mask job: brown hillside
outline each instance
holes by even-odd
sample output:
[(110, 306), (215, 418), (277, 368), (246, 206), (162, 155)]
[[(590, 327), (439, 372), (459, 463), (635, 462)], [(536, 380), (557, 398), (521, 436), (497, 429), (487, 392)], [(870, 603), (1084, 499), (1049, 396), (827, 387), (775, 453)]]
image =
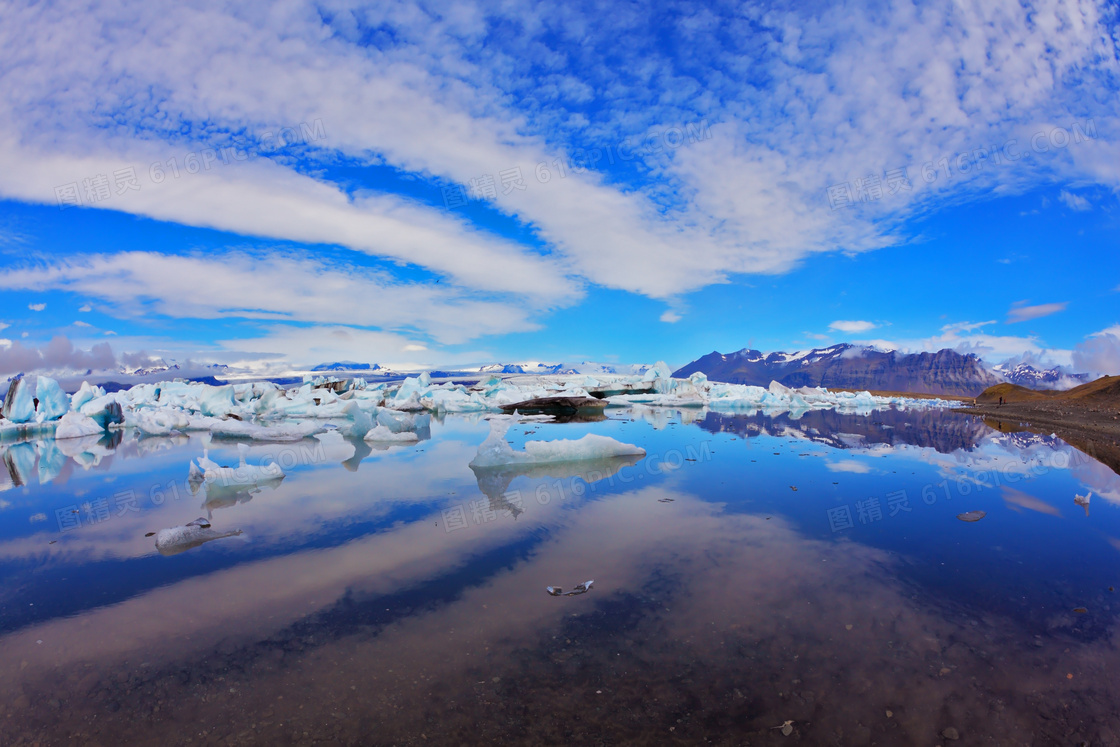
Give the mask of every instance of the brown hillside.
[(976, 397), (976, 404), (996, 404), (1002, 396), (1004, 403), (1030, 401), (1051, 399), (1055, 392), (1048, 392), (1032, 390), (1022, 386), (1008, 383), (1000, 383), (986, 389)]
[(985, 389), (976, 399), (977, 404), (997, 404), (1001, 396), (1006, 403), (1042, 401), (1080, 402), (1086, 404), (1115, 405), (1120, 406), (1120, 376), (1105, 376), (1093, 381), (1065, 391), (1044, 390), (1039, 391), (1008, 383), (1002, 383)]
[(1094, 381), (1076, 387), (1060, 394), (1062, 399), (1071, 399), (1095, 401), (1111, 401), (1120, 402), (1120, 376), (1105, 376)]

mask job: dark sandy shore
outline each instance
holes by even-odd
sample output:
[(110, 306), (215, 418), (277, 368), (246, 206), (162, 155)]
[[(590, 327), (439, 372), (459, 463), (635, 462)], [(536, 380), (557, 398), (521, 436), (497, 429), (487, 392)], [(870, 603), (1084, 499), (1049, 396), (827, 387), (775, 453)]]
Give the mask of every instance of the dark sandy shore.
[(1120, 474), (1120, 408), (1113, 404), (1100, 402), (1086, 403), (1068, 400), (1010, 402), (1001, 406), (994, 404), (978, 404), (954, 410), (958, 412), (982, 416), (990, 427), (1009, 432), (1028, 431), (1040, 433), (1052, 433)]

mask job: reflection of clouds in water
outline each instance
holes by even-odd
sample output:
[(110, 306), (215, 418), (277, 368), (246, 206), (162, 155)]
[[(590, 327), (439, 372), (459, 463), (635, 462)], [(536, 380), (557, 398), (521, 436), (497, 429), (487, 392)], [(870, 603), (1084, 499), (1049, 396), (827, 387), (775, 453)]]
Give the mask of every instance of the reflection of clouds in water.
[[(1056, 637), (1037, 644), (1005, 620), (940, 609), (896, 581), (890, 554), (856, 544), (806, 539), (780, 519), (731, 514), (685, 493), (649, 488), (582, 505), (564, 514), (530, 554), (481, 578), (481, 583), (380, 627), (341, 626), (337, 635), (325, 620), (382, 606), (381, 598), (470, 565), (480, 552), (525, 538), (537, 529), (532, 518), (449, 533), (422, 521), (340, 547), (275, 558), (185, 581), (74, 620), (53, 621), (0, 639), (0, 686), (6, 696), (53, 686), (55, 697), (95, 711), (73, 684), (54, 680), (54, 673), (79, 661), (100, 659), (111, 673), (137, 661), (151, 662), (118, 718), (143, 705), (144, 677), (160, 677), (161, 723), (188, 717), (201, 694), (209, 696), (207, 722), (243, 726), (276, 706), (276, 695), (298, 692), (301, 710), (284, 712), (285, 732), (265, 732), (274, 742), (306, 729), (366, 729), (368, 724), (330, 718), (332, 712), (359, 714), (376, 722), (383, 742), (406, 741), (422, 731), (438, 741), (475, 741), (492, 729), (515, 728), (521, 741), (550, 741), (544, 727), (593, 728), (608, 741), (626, 741), (628, 727), (664, 735), (671, 725), (682, 739), (727, 733), (729, 726), (765, 738), (773, 725), (795, 719), (806, 738), (818, 743), (929, 743), (948, 725), (977, 743), (987, 736), (1010, 742), (1037, 741), (1039, 712), (1068, 729), (1066, 718), (1113, 724), (1111, 705), (1084, 697), (1110, 685), (1110, 669), (1120, 663), (1107, 637), (1070, 649), (1070, 641)], [(201, 662), (209, 652), (222, 677), (176, 697), (182, 662)], [(592, 592), (572, 599), (548, 597), (543, 588), (560, 580), (596, 578)], [(282, 630), (302, 618), (296, 646), (285, 646)], [(589, 709), (612, 714), (609, 718), (575, 718)], [(591, 734), (563, 732), (578, 743)]]
[(1090, 460), (1074, 465), (1072, 471), (1074, 477), (1087, 489), (1093, 491), (1094, 496), (1098, 496), (1112, 503), (1120, 504), (1120, 477), (1107, 466), (1094, 460)]
[(1045, 501), (1013, 488), (1005, 486), (1001, 490), (1002, 497), (1008, 508), (1015, 511), (1020, 511), (1024, 509), (1061, 518), (1062, 514), (1058, 508)]
[[(249, 495), (232, 496), (232, 507), (212, 515), (216, 524), (231, 524), (245, 530), (255, 545), (280, 542), (319, 531), (323, 524), (338, 518), (368, 518), (386, 512), (394, 506), (443, 498), (452, 490), (461, 493), (474, 482), (466, 466), (475, 452), (476, 446), (449, 439), (426, 443), (426, 453), (374, 452), (356, 474), (339, 468), (338, 462), (353, 455), (353, 446), (340, 437), (327, 437), (321, 450), (316, 445), (250, 445), (247, 461), (254, 464), (285, 463), (280, 451), (287, 448), (295, 460), (311, 454), (314, 459), (289, 470), (283, 484), (248, 501)], [(171, 453), (161, 451), (161, 457), (170, 456), (182, 471), (173, 475), (173, 489), (162, 479), (149, 478), (136, 497), (144, 510), (117, 515), (112, 490), (103, 491), (114, 512), (110, 520), (76, 529), (60, 536), (54, 523), (30, 536), (0, 541), (0, 558), (40, 557), (49, 552), (45, 563), (77, 563), (145, 556), (155, 552), (152, 540), (142, 535), (160, 528), (186, 524), (209, 509), (206, 492), (192, 497), (187, 484), (187, 465), (202, 445), (196, 438), (187, 448)], [(236, 444), (214, 444), (211, 455), (219, 463), (238, 464)], [(148, 487), (164, 495), (162, 506), (151, 505)], [(218, 485), (217, 500), (225, 509), (230, 498)], [(252, 488), (247, 485), (232, 485), (233, 493)], [(47, 547), (53, 538), (61, 541)], [(372, 483), (366, 475), (376, 475)]]
[(873, 471), (870, 466), (855, 460), (844, 460), (837, 462), (826, 462), (826, 467), (833, 472), (863, 474), (867, 474)]

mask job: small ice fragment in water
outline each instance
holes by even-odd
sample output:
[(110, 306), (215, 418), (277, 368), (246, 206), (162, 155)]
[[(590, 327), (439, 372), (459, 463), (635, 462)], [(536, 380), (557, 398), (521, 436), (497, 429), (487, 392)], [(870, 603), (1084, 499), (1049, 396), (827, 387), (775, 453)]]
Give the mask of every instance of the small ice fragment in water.
[(1087, 517), (1089, 514), (1089, 508), (1092, 491), (1090, 490), (1087, 494), (1083, 496), (1075, 493), (1074, 502), (1075, 504), (1084, 508)]
[(567, 592), (564, 596), (570, 596), (582, 594), (588, 592), (594, 582), (593, 580), (588, 580), (576, 586), (571, 592)]
[(589, 580), (577, 585), (571, 592), (564, 593), (561, 587), (548, 586), (546, 589), (547, 593), (552, 596), (570, 596), (583, 594), (590, 590), (590, 589), (595, 580)]
[(980, 520), (986, 516), (986, 512), (981, 510), (975, 510), (956, 515), (958, 519), (965, 522), (975, 522)]
[(793, 731), (793, 720), (788, 720), (779, 726), (771, 727), (771, 730), (780, 729), (782, 734), (785, 736), (789, 736)]

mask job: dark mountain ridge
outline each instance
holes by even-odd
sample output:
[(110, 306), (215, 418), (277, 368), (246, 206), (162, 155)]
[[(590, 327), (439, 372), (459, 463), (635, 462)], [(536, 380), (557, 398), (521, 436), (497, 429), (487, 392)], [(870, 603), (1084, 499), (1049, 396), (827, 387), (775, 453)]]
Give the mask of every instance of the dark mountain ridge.
[(710, 380), (766, 387), (773, 380), (790, 387), (817, 386), (835, 388), (909, 392), (939, 395), (974, 396), (1001, 381), (973, 354), (963, 354), (950, 349), (910, 354), (859, 347), (844, 343), (825, 348), (795, 353), (776, 352), (767, 354), (749, 348), (725, 355), (715, 351), (673, 372), (675, 377), (686, 377), (697, 371), (703, 372)]

